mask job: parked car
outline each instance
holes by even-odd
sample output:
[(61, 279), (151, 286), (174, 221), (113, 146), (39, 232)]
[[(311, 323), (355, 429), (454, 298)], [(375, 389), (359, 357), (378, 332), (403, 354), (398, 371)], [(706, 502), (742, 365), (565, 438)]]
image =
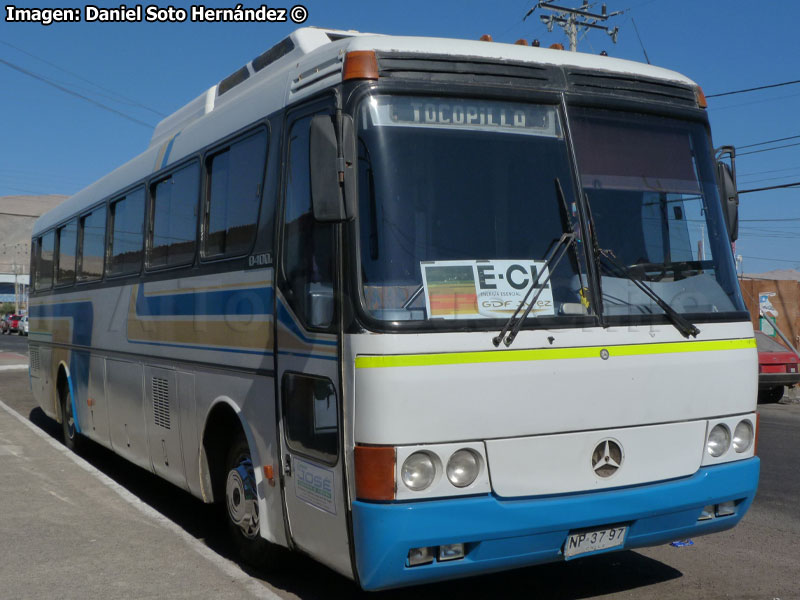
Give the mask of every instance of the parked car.
[(19, 330), (21, 315), (11, 314), (5, 317), (3, 322), (2, 329), (2, 333), (5, 334), (19, 333), (20, 329)]
[(759, 402), (777, 402), (784, 396), (784, 386), (791, 386), (800, 383), (800, 359), (794, 352), (789, 350), (777, 340), (757, 330), (755, 336), (757, 345), (759, 364), (759, 371), (758, 398)]
[(29, 328), (28, 315), (23, 316), (20, 321), (19, 333), (20, 335), (27, 336), (29, 332)]

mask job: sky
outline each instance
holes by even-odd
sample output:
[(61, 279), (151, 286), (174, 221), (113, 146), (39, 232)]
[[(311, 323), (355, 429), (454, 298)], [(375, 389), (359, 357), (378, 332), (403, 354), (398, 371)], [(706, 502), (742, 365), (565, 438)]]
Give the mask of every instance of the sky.
[[(6, 3), (0, 23), (0, 196), (27, 194), (73, 194), (146, 149), (155, 124), (298, 28), (307, 25), (390, 34), (477, 39), (488, 32), (497, 43), (538, 38), (543, 46), (567, 41), (558, 26), (550, 33), (539, 19), (540, 9), (523, 21), (534, 0), (407, 0), (401, 2), (326, 0), (304, 0), (308, 19), (301, 25), (287, 23), (113, 23), (93, 22), (41, 24), (6, 22)], [(645, 62), (645, 50), (652, 64), (681, 72), (701, 85), (707, 96), (800, 79), (800, 39), (795, 28), (800, 16), (800, 1), (780, 0), (758, 3), (742, 0), (607, 0), (608, 12), (625, 11), (608, 22), (620, 30), (616, 45), (604, 31), (592, 31), (579, 44), (580, 51)], [(751, 146), (740, 149), (737, 164), (740, 191), (800, 181), (800, 137), (758, 146), (749, 145), (800, 135), (800, 83), (709, 99), (709, 114), (714, 145)], [(800, 269), (800, 191), (800, 187), (741, 194), (740, 236), (735, 249), (745, 273), (758, 273), (775, 269)], [(19, 8), (80, 8), (84, 17), (86, 1), (36, 2), (15, 1)], [(209, 0), (205, 7), (232, 8), (237, 2)], [(268, 7), (291, 9), (295, 4), (278, 0)], [(118, 7), (120, 2), (94, 2), (95, 7)], [(576, 7), (581, 0), (560, 0), (557, 4)], [(193, 3), (173, 2), (172, 6), (188, 8)], [(245, 1), (244, 7), (258, 7), (262, 3)], [(789, 147), (756, 153), (785, 144)]]

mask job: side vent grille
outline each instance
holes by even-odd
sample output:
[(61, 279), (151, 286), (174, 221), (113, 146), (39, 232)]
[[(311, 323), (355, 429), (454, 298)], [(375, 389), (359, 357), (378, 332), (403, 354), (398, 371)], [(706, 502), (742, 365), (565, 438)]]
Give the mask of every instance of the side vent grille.
[(167, 379), (154, 377), (152, 380), (152, 390), (154, 417), (154, 421), (155, 425), (170, 430), (169, 384)]
[(575, 70), (567, 70), (567, 77), (570, 89), (575, 92), (598, 93), (604, 93), (647, 100), (654, 100), (695, 107), (697, 106), (694, 90), (688, 85), (675, 82), (653, 79), (638, 76), (613, 73), (591, 72)]
[(39, 348), (34, 346), (30, 348), (30, 365), (31, 371), (39, 371), (40, 367), (40, 361)]

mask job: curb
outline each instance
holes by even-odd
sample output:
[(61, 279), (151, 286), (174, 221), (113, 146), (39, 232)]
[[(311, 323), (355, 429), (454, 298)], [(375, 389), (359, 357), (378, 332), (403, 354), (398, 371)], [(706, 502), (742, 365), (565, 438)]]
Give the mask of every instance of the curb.
[(175, 534), (191, 547), (197, 553), (216, 566), (227, 576), (241, 585), (254, 597), (264, 600), (281, 600), (279, 596), (249, 576), (235, 563), (219, 555), (204, 544), (192, 536), (176, 524), (96, 468), (90, 463), (68, 449), (9, 406), (0, 397), (0, 409), (8, 413), (22, 423), (53, 448), (76, 463), (79, 467), (91, 474), (121, 497), (126, 502), (163, 527)]

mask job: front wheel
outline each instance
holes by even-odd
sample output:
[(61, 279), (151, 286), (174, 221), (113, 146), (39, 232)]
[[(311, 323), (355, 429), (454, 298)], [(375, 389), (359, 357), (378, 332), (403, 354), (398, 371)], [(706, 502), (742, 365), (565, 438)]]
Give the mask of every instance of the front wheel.
[(225, 473), (225, 511), (227, 524), (230, 536), (243, 561), (253, 566), (261, 568), (274, 565), (279, 556), (280, 548), (261, 537), (257, 488), (253, 464), (248, 444), (244, 435), (240, 433), (230, 447), (227, 455)]
[(81, 439), (80, 435), (77, 431), (73, 409), (71, 394), (68, 385), (64, 385), (61, 394), (62, 424), (63, 438), (65, 446), (73, 451), (77, 451), (81, 445)]

